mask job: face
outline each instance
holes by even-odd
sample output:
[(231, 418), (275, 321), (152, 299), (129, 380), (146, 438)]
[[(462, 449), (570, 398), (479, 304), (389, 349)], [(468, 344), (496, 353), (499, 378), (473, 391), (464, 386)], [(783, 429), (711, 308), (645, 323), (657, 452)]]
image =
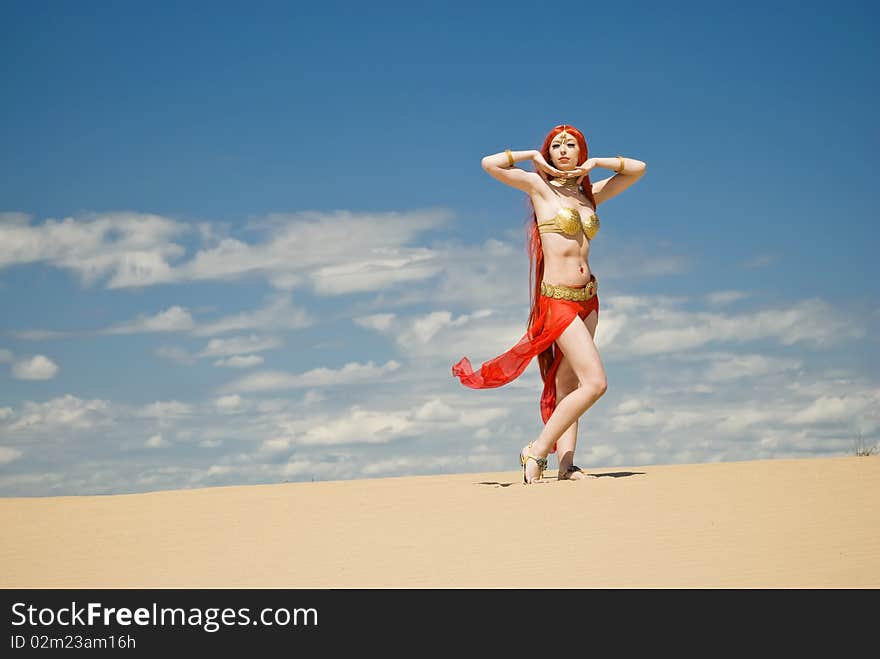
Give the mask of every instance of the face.
[(579, 156), (579, 147), (574, 137), (564, 131), (553, 137), (550, 146), (550, 155), (552, 160), (552, 164), (558, 169), (563, 170), (570, 170), (576, 168)]

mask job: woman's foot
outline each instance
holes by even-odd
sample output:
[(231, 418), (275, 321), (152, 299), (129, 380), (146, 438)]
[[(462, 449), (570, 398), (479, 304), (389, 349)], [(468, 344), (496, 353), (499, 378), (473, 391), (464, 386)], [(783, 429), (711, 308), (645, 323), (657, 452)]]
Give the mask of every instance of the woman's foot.
[(582, 469), (574, 465), (570, 465), (565, 469), (560, 468), (558, 472), (557, 480), (586, 480), (596, 478), (596, 476), (588, 474)]
[(520, 460), (523, 471), (523, 484), (544, 483), (543, 477), (543, 473), (547, 466), (547, 460), (546, 456), (537, 456), (531, 452), (532, 447), (532, 443), (522, 449), (520, 453)]

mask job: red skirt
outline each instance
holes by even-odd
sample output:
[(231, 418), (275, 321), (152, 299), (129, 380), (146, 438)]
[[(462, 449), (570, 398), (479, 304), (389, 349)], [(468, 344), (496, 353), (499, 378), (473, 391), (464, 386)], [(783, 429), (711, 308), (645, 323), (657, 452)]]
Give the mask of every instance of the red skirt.
[[(538, 301), (538, 313), (535, 322), (521, 339), (508, 351), (482, 364), (479, 371), (474, 371), (468, 358), (464, 357), (452, 367), (452, 372), (465, 386), (476, 389), (493, 388), (503, 386), (520, 376), (531, 360), (549, 347), (553, 345), (554, 359), (545, 379), (540, 404), (542, 421), (546, 424), (556, 407), (556, 375), (563, 353), (555, 341), (577, 316), (583, 320), (594, 310), (598, 313), (599, 306), (598, 295), (596, 294), (586, 301), (573, 301), (540, 295)], [(554, 443), (551, 453), (557, 451)]]

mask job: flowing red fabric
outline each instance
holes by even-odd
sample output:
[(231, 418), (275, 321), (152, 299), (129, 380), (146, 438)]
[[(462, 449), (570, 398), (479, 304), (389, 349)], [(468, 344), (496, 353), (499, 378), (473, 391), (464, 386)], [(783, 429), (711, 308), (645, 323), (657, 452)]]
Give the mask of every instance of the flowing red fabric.
[[(556, 375), (563, 353), (555, 341), (577, 316), (584, 320), (591, 311), (599, 309), (598, 294), (585, 301), (568, 301), (540, 295), (538, 302), (538, 313), (534, 323), (520, 340), (510, 350), (482, 364), (479, 370), (475, 372), (468, 358), (464, 357), (452, 367), (452, 372), (465, 386), (476, 389), (493, 388), (503, 386), (520, 376), (532, 359), (549, 347), (554, 345), (554, 360), (544, 380), (544, 387), (540, 401), (541, 419), (546, 424), (556, 406)], [(555, 443), (550, 453), (557, 451)]]

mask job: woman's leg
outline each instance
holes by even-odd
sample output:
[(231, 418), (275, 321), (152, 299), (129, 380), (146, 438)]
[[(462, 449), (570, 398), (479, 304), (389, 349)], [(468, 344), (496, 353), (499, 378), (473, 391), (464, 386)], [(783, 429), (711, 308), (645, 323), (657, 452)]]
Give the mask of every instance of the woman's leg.
[[(577, 436), (579, 425), (576, 419), (557, 441), (558, 471), (558, 479), (569, 478), (573, 480), (579, 480), (589, 478), (584, 473), (576, 472), (569, 476), (565, 475), (569, 467), (573, 465), (577, 441)], [(557, 375), (557, 395), (560, 400), (578, 388), (578, 379), (566, 356), (562, 356)], [(583, 321), (594, 340), (598, 319), (597, 312), (591, 312)]]
[[(559, 464), (559, 474), (563, 474), (567, 468), (573, 461), (573, 455), (575, 450), (579, 425), (577, 418), (563, 433), (557, 441), (557, 453)], [(556, 389), (557, 401), (560, 401), (578, 388), (578, 379), (567, 358), (563, 355), (558, 369), (556, 379)]]
[[(533, 456), (542, 457), (548, 455), (554, 443), (560, 439), (565, 431), (605, 393), (607, 386), (605, 371), (587, 324), (596, 313), (592, 311), (585, 321), (575, 318), (556, 340), (577, 378), (579, 386), (558, 402), (554, 411), (529, 451)], [(534, 459), (526, 462), (526, 478), (530, 481), (535, 478), (538, 470)], [(522, 453), (526, 456), (526, 448)]]

